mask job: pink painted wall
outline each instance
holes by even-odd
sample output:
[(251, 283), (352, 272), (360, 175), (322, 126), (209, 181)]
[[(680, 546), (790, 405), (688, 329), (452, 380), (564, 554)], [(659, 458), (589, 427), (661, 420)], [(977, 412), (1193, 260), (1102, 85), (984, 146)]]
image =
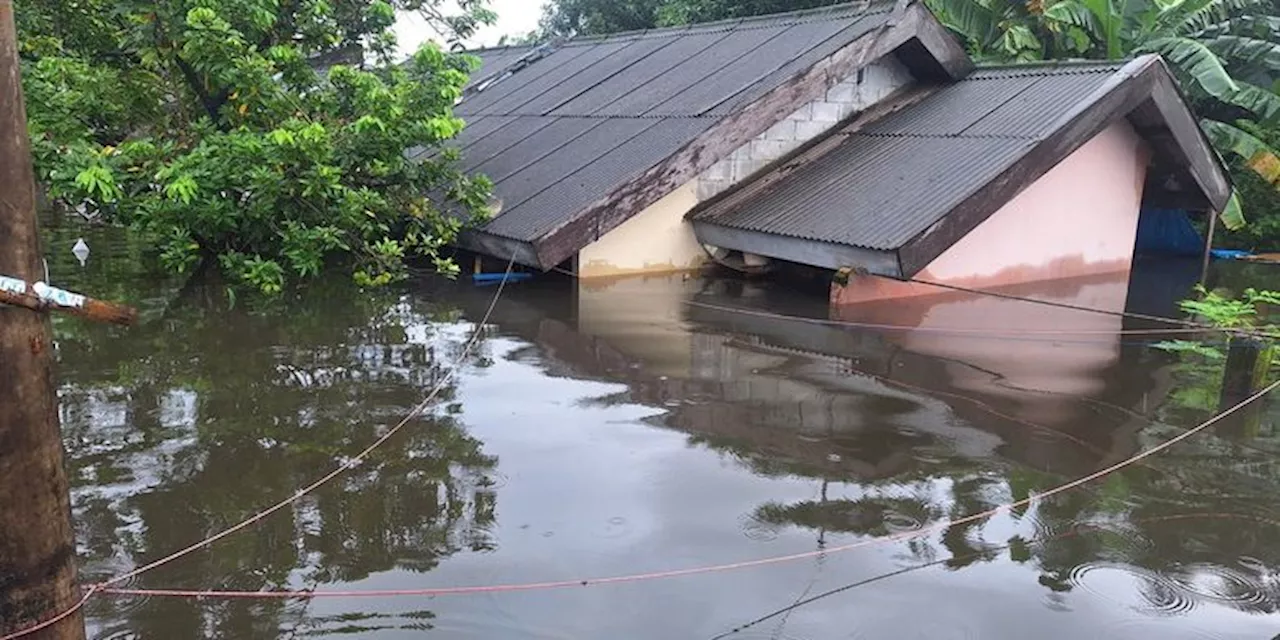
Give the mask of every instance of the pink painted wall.
[[(955, 389), (980, 392), (983, 396), (1015, 398), (1027, 404), (1019, 413), (1028, 420), (1058, 422), (1075, 410), (1062, 404), (1062, 398), (1042, 397), (1028, 398), (1020, 388), (1033, 388), (1073, 397), (1100, 393), (1108, 383), (1103, 375), (1120, 357), (1122, 317), (973, 293), (934, 289), (936, 295), (881, 299), (834, 309), (835, 319), (907, 327), (911, 330), (885, 332), (885, 339), (911, 352), (933, 358), (951, 368), (947, 373)], [(1126, 270), (1105, 274), (1050, 280), (1005, 287), (1001, 291), (1019, 297), (1106, 311), (1122, 311), (1126, 306), (1129, 280)]]
[[(1124, 120), (1100, 133), (1027, 188), (917, 274), (915, 279), (980, 289), (1128, 271), (1131, 264), (1149, 153), (1141, 139)], [(832, 284), (831, 303), (837, 307), (875, 300), (937, 294), (939, 288), (869, 275), (851, 280), (846, 286)]]

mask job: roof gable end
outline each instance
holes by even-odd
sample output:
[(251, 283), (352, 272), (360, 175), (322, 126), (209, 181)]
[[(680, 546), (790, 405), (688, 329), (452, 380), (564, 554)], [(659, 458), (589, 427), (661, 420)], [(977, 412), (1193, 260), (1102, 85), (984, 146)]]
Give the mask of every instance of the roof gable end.
[(1172, 75), (1159, 56), (1144, 56), (1125, 63), (1079, 63), (981, 68), (962, 81), (948, 86), (923, 87), (878, 110), (868, 112), (826, 140), (786, 160), (768, 175), (695, 209), (689, 215), (704, 242), (829, 268), (859, 267), (876, 274), (908, 279), (916, 274), (1026, 188), (1113, 123), (1125, 118), (1165, 163), (1152, 166), (1143, 200), (1164, 199), (1181, 207), (1220, 211), (1231, 192), (1226, 172), (1179, 93)]

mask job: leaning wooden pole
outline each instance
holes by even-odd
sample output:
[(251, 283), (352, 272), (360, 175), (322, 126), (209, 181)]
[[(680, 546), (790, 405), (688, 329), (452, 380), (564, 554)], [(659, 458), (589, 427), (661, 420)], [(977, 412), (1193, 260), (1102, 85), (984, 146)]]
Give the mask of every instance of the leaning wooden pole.
[(1204, 249), (1202, 260), (1202, 267), (1200, 283), (1207, 287), (1208, 283), (1212, 259), (1212, 252), (1216, 227), (1218, 212), (1212, 209), (1208, 209), (1208, 224)]
[[(0, 637), (29, 628), (74, 606), (82, 598), (76, 584), (75, 547), (54, 383), (51, 327), (47, 312), (0, 305)], [(36, 219), (36, 193), (21, 85), (13, 0), (0, 0), (0, 273), (35, 283), (43, 278)], [(85, 637), (82, 616), (73, 615), (28, 637), (36, 639), (81, 640)]]

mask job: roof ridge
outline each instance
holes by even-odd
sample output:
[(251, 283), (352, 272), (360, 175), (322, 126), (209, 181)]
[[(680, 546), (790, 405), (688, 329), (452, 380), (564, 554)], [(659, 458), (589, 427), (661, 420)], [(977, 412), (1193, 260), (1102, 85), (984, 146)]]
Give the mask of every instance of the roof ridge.
[[(842, 12), (861, 7), (857, 15), (870, 15), (890, 10), (895, 0), (854, 0), (846, 2), (813, 8), (704, 22), (649, 29), (641, 29), (597, 35), (575, 37), (564, 41), (563, 46), (574, 46), (580, 44), (591, 44), (608, 41), (620, 41), (650, 37), (660, 37), (692, 31), (705, 32), (715, 32), (717, 28), (730, 31), (748, 23), (771, 23), (766, 26), (749, 26), (745, 29), (765, 28), (782, 24), (790, 25), (817, 21), (823, 19), (838, 19), (848, 16)], [(830, 14), (831, 18), (823, 18), (823, 14)]]
[(846, 138), (858, 137), (869, 138), (887, 138), (936, 139), (965, 139), (969, 140), (986, 139), (1011, 140), (1039, 140), (1038, 136), (1021, 134), (968, 134), (963, 132), (956, 134), (940, 134), (905, 132), (877, 132), (856, 131), (847, 133), (838, 133), (834, 135), (842, 135)]
[(1073, 73), (1085, 73), (1108, 69), (1119, 69), (1132, 60), (1132, 58), (1115, 60), (1072, 59), (1030, 62), (1017, 62), (993, 64), (979, 64), (965, 80), (974, 79), (974, 75), (986, 73), (986, 77), (1004, 77), (1032, 75), (1042, 75), (1048, 72)]
[(534, 43), (510, 44), (489, 46), (470, 49), (463, 49), (452, 53), (463, 54), (471, 54), (488, 53), (500, 51), (520, 49), (533, 49), (546, 43), (547, 42), (538, 42)]

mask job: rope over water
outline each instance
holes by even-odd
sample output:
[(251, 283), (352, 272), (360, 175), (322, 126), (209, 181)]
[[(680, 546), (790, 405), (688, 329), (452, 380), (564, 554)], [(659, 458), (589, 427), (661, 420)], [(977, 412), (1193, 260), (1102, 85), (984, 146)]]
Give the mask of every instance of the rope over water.
[[(917, 529), (862, 540), (830, 548), (731, 563), (606, 577), (537, 582), (392, 590), (227, 591), (176, 589), (125, 589), (112, 586), (181, 558), (248, 527), (304, 497), (361, 462), (423, 412), (474, 348), (481, 328), (487, 324), (514, 267), (513, 258), (485, 314), (454, 364), (421, 402), (392, 429), (347, 462), (275, 505), (219, 533), (107, 581), (87, 586), (83, 597), (68, 609), (27, 629), (4, 636), (0, 640), (17, 640), (51, 626), (76, 613), (95, 595), (235, 599), (239, 598), (270, 599), (358, 598), (409, 596), (434, 596), (543, 590), (649, 581), (732, 571), (778, 564), (844, 552), (879, 544), (911, 539), (946, 528), (976, 521), (1030, 505), (1037, 500), (1069, 491), (1138, 463), (1200, 433), (1280, 387), (1279, 380), (1208, 420), (1167, 441), (1100, 470), (1027, 498), (963, 517), (934, 523)], [(725, 307), (729, 311), (777, 315)], [(716, 306), (690, 302), (694, 306)], [(1146, 319), (1170, 320), (1152, 316)], [(1044, 302), (1014, 297), (1029, 302)]]
[(229, 599), (290, 599), (436, 596), (547, 590), (649, 581), (725, 572), (778, 564), (849, 551), (878, 544), (911, 539), (947, 528), (980, 520), (1027, 506), (1038, 500), (1066, 492), (1138, 463), (1200, 433), (1280, 387), (1280, 381), (1276, 381), (1260, 391), (1195, 427), (1158, 445), (1090, 474), (1026, 498), (964, 517), (937, 522), (918, 529), (886, 535), (824, 549), (723, 564), (606, 577), (537, 582), (383, 590), (236, 591), (173, 589), (118, 589), (105, 586), (98, 591), (106, 595)]
[[(401, 431), (409, 422), (422, 415), (430, 404), (452, 378), (474, 348), (483, 327), (487, 325), (506, 285), (506, 277), (500, 283), (482, 319), (476, 326), (457, 358), (431, 389), (426, 397), (417, 405), (397, 424), (363, 450), (317, 480), (268, 508), (220, 532), (130, 571), (105, 581), (89, 586), (85, 594), (75, 605), (53, 617), (27, 629), (3, 636), (0, 640), (15, 640), (29, 635), (59, 622), (81, 609), (92, 596), (103, 592), (112, 585), (118, 584), (172, 562), (204, 548), (213, 543), (251, 526), (282, 509), (295, 503), (364, 461), (367, 457)], [(510, 275), (514, 266), (514, 256), (506, 267), (506, 275)]]

